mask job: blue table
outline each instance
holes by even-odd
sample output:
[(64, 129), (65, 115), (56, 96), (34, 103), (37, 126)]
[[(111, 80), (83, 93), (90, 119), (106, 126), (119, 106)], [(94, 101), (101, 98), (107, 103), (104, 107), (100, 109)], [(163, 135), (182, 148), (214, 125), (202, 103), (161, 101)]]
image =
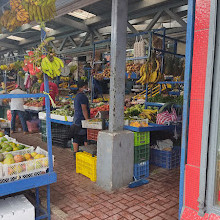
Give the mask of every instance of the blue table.
[(149, 126), (147, 127), (136, 127), (128, 126), (124, 126), (124, 129), (127, 130), (135, 132), (140, 132), (155, 131), (165, 131), (165, 130), (167, 131), (172, 130), (177, 126), (181, 126), (181, 124), (180, 123), (176, 124), (168, 125), (161, 125), (153, 123), (149, 123)]

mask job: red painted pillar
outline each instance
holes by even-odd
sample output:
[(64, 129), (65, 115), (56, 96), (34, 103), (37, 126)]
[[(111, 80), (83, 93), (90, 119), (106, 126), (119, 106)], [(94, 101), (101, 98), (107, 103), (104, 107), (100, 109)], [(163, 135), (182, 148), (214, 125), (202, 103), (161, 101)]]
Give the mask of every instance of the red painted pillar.
[(188, 148), (187, 161), (185, 173), (185, 208), (182, 216), (182, 220), (204, 219), (208, 219), (208, 213), (203, 217), (197, 216), (198, 206), (199, 189), (200, 167), (201, 146), (202, 136), (203, 116), (204, 104), (204, 95), (205, 89), (206, 69), (207, 64), (208, 44), (209, 32), (210, 10), (210, 4), (211, 0), (196, 0), (195, 27), (194, 43), (193, 56), (192, 77), (191, 86), (190, 109), (189, 125), (188, 144)]

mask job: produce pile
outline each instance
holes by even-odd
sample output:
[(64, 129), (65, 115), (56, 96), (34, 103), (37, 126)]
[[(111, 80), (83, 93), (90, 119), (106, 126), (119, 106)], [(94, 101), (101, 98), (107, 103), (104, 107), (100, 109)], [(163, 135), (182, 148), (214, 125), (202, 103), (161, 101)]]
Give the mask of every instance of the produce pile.
[(135, 127), (148, 127), (148, 123), (145, 121), (137, 120), (132, 121), (130, 122), (130, 126)]
[(67, 82), (61, 82), (63, 83), (59, 83), (59, 88), (66, 89), (68, 89), (69, 85), (69, 83)]
[(104, 79), (109, 79), (110, 77), (110, 68), (108, 65), (103, 71), (102, 73), (94, 73), (94, 77), (95, 79), (100, 81)]
[(109, 111), (109, 105), (105, 105), (104, 103), (104, 105), (93, 108), (90, 109), (90, 117), (93, 118), (94, 118), (99, 111)]
[(176, 97), (172, 96), (165, 96), (161, 94), (159, 94), (151, 98), (148, 98), (149, 103), (150, 102), (159, 103), (172, 103), (176, 104), (183, 105), (183, 96), (181, 95)]
[(93, 103), (98, 103), (105, 102), (109, 102), (109, 98), (104, 98), (106, 97), (102, 98), (93, 99)]
[(28, 149), (28, 147), (25, 147), (25, 146), (21, 144), (17, 144), (9, 140), (5, 137), (3, 135), (5, 135), (1, 132), (0, 131), (0, 136), (3, 136), (1, 139), (0, 144), (0, 153), (10, 152), (13, 151), (17, 151), (25, 149)]
[[(130, 63), (126, 63), (126, 71), (128, 74), (128, 78), (130, 78), (132, 73), (134, 73), (132, 72), (136, 73), (138, 76), (142, 65), (143, 64), (136, 63), (138, 64)], [(96, 73), (94, 74), (94, 78), (97, 80), (103, 80), (105, 78), (109, 79), (110, 77), (110, 71), (111, 73), (110, 67), (111, 66), (107, 65), (106, 66), (102, 73)]]
[(157, 107), (153, 107), (150, 109), (145, 109), (144, 105), (135, 105), (128, 108), (126, 109), (124, 113), (124, 116), (125, 120), (138, 119), (136, 120), (143, 119), (148, 119), (150, 123), (151, 122), (156, 122), (156, 118), (158, 111)]
[[(42, 154), (39, 154), (35, 152), (31, 152), (33, 153), (27, 153), (23, 155), (16, 154), (18, 155), (13, 156), (13, 154), (9, 154), (11, 153), (5, 155), (5, 156), (2, 154), (0, 154), (0, 163), (10, 165), (10, 164), (19, 163), (26, 161), (28, 161), (36, 159), (45, 158), (46, 156)], [(23, 170), (22, 168), (21, 173)]]
[(133, 64), (135, 63), (127, 63), (126, 66), (126, 71), (128, 74), (128, 80), (131, 76), (131, 75), (133, 72), (137, 74), (138, 76), (140, 74), (140, 70), (142, 66), (142, 64), (137, 63)]
[(56, 0), (10, 0), (10, 5), (11, 9), (9, 10), (4, 11), (3, 15), (1, 16), (0, 21), (1, 26), (11, 32), (24, 24), (30, 23), (31, 21), (42, 22), (47, 21), (53, 19), (56, 13), (56, 8), (55, 4)]
[(62, 108), (51, 111), (51, 114), (59, 115), (64, 116), (68, 116), (73, 117), (74, 113), (74, 109), (66, 107), (65, 107), (63, 108)]
[(39, 107), (43, 107), (43, 98), (38, 98), (40, 99), (28, 99), (25, 103), (24, 105), (26, 106)]
[[(0, 183), (4, 183), (4, 179), (8, 180), (6, 181), (12, 181), (17, 180), (24, 175), (26, 179), (27, 177), (27, 173), (28, 175), (34, 172), (38, 172), (39, 176), (39, 172), (44, 173), (45, 173), (48, 167), (48, 159), (47, 152), (39, 147), (37, 147), (34, 151), (34, 147), (24, 145), (19, 143), (14, 139), (7, 136), (4, 136), (4, 132), (0, 132), (0, 149), (1, 147), (0, 154)], [(15, 177), (16, 178), (11, 178), (11, 177)], [(8, 178), (9, 178), (10, 176), (10, 180)]]

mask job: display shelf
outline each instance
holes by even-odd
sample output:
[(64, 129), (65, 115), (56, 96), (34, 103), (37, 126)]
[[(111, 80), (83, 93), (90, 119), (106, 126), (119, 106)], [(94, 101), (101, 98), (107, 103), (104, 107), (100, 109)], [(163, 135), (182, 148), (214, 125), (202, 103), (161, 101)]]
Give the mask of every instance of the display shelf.
[(135, 132), (140, 132), (155, 131), (173, 130), (176, 126), (179, 126), (179, 124), (167, 125), (161, 125), (153, 123), (149, 123), (149, 126), (147, 127), (136, 127), (128, 126), (124, 126), (124, 129), (127, 130)]
[[(34, 219), (43, 219), (47, 218), (49, 220), (51, 219), (50, 200), (50, 184), (57, 182), (57, 176), (53, 169), (52, 143), (50, 111), (50, 102), (48, 94), (49, 93), (49, 89), (48, 76), (44, 73), (44, 90), (47, 94), (41, 94), (43, 93), (35, 94), (4, 94), (0, 96), (0, 99), (25, 98), (38, 98), (43, 97), (45, 98), (46, 118), (47, 141), (48, 161), (49, 167), (45, 174), (41, 174), (37, 176), (26, 178), (20, 179), (10, 182), (0, 183), (0, 196), (4, 196), (16, 193), (35, 188), (36, 190), (36, 211), (37, 217)], [(40, 216), (39, 214), (40, 210), (39, 187), (47, 185), (47, 212)], [(46, 31), (41, 28), (41, 41), (44, 41), (46, 38)], [(6, 70), (5, 73), (6, 76)]]
[(70, 126), (74, 123), (72, 122), (64, 121), (53, 119), (51, 119), (51, 122), (59, 124), (68, 125)]
[(21, 179), (16, 181), (5, 183), (1, 183), (0, 186), (0, 196), (4, 196), (15, 193), (35, 188), (54, 183), (57, 181), (57, 174), (54, 172), (50, 172), (48, 173), (34, 177), (32, 177), (25, 179)]

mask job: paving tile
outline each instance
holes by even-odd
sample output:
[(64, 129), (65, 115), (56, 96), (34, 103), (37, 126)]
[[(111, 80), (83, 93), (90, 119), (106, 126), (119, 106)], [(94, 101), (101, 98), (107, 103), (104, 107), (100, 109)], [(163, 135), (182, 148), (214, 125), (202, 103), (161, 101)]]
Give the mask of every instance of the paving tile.
[(147, 213), (146, 215), (152, 218), (153, 217), (159, 214), (161, 211), (157, 210), (158, 209), (153, 209), (153, 210)]
[(111, 220), (119, 220), (120, 218), (120, 220), (124, 218), (120, 215), (118, 214), (116, 214), (106, 219)]
[(112, 216), (120, 212), (122, 210), (119, 208), (115, 208), (105, 213), (109, 216)]
[(96, 216), (94, 215), (90, 212), (86, 210), (84, 210), (80, 212), (80, 214), (89, 219), (93, 218)]
[[(124, 187), (114, 192), (106, 192), (82, 175), (75, 173), (75, 162), (73, 159), (70, 149), (66, 149), (55, 147), (53, 147), (53, 155), (55, 155), (56, 161), (54, 169), (58, 176), (58, 182), (51, 185), (51, 204), (55, 206), (68, 217), (64, 220), (73, 220), (78, 219), (82, 220), (87, 219), (97, 220), (104, 219), (116, 220), (120, 219), (129, 220), (141, 219), (158, 220), (173, 220), (177, 219), (178, 213), (178, 197), (179, 175), (179, 169), (167, 170), (161, 168), (151, 167), (149, 182), (150, 183), (133, 189)], [(17, 140), (29, 145), (40, 146), (44, 149), (47, 148), (46, 144), (41, 141), (40, 135), (27, 135), (24, 142), (23, 138), (16, 134)], [(42, 187), (40, 194), (44, 200), (46, 197), (46, 187)], [(63, 220), (57, 214), (52, 212), (52, 220)]]
[(95, 211), (91, 213), (93, 214), (99, 218), (100, 219), (105, 219), (109, 217), (108, 215), (107, 215), (101, 211)]
[(156, 216), (151, 219), (152, 220), (163, 220), (163, 218), (159, 216)]
[(176, 220), (179, 218), (176, 218), (165, 213), (162, 213), (158, 215), (161, 216), (163, 219), (168, 220)]
[(140, 209), (141, 209), (141, 207), (137, 205), (132, 207), (131, 207), (125, 211), (128, 211), (126, 212), (132, 213)]
[(143, 220), (148, 219), (149, 219), (149, 217), (143, 214), (138, 211), (135, 211), (133, 214), (134, 216), (138, 218)]
[(135, 216), (128, 212), (124, 211), (121, 211), (123, 212), (118, 213), (126, 219), (131, 220), (135, 219)]

